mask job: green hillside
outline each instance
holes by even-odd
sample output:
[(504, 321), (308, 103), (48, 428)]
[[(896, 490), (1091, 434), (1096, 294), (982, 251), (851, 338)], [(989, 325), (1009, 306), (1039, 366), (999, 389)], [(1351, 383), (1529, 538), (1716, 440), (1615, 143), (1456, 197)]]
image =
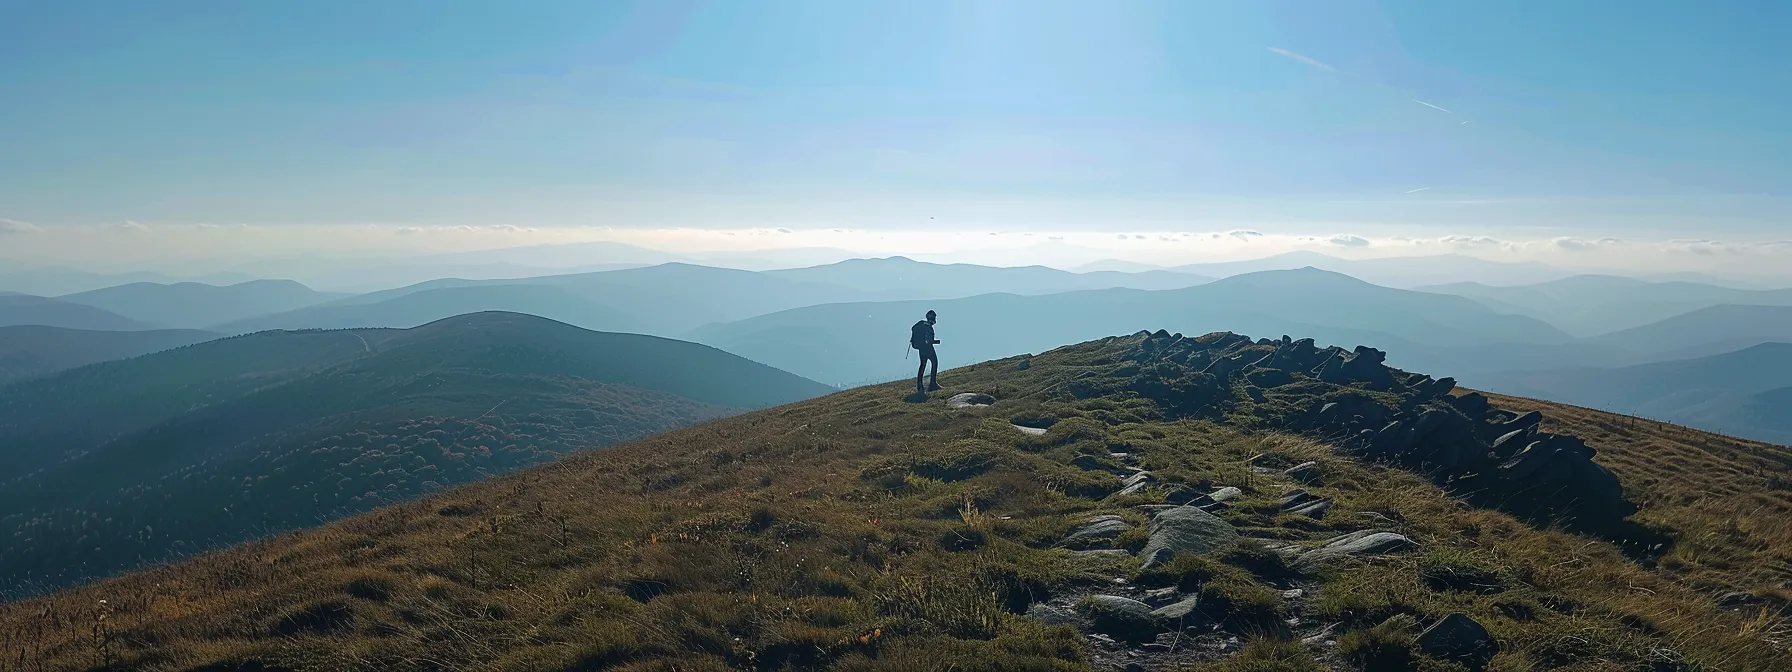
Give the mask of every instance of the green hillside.
[(33, 669), (260, 670), (1204, 670), (1219, 672), (1546, 670), (1786, 670), (1787, 581), (1792, 579), (1792, 497), (1781, 475), (1792, 463), (1788, 450), (1558, 405), (1454, 390), (1450, 381), (1386, 368), (1375, 350), (1321, 349), (1306, 341), (1155, 333), (1113, 338), (946, 371), (947, 390), (928, 399), (906, 398), (902, 384), (862, 388), (676, 431), (164, 567), (0, 607), (0, 645)]
[(0, 484), (0, 533), (13, 541), (0, 554), (0, 590), (28, 593), (275, 531), (307, 525), (591, 448), (746, 410), (817, 396), (829, 388), (700, 345), (641, 336), (591, 332), (531, 316), (486, 312), (411, 329), (352, 332), (269, 332), (88, 368), (0, 390), (0, 449), (10, 476)]
[(30, 325), (0, 327), (0, 386), (24, 378), (44, 375), (93, 363), (128, 358), (218, 338), (220, 334), (195, 330), (101, 331)]

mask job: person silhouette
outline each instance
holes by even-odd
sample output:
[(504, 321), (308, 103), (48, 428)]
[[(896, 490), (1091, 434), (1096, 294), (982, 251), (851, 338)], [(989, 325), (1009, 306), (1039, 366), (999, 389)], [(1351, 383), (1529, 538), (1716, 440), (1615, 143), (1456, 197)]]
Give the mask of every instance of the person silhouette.
[[(916, 378), (917, 394), (924, 394), (928, 391), (941, 389), (937, 382), (938, 357), (934, 346), (941, 342), (936, 339), (933, 326), (937, 321), (936, 311), (928, 310), (925, 319), (917, 322), (911, 329), (910, 346), (920, 352), (920, 360)], [(931, 361), (932, 367), (931, 375), (927, 385), (923, 386), (923, 377), (929, 372), (928, 368)]]

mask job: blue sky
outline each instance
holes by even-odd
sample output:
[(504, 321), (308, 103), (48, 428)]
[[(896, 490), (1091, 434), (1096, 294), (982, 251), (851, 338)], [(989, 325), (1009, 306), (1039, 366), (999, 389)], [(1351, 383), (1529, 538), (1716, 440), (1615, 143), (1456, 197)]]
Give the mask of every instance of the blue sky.
[[(749, 229), (908, 231), (934, 228), (1078, 233), (1254, 230), (1288, 239), (1356, 234), (1379, 245), (1396, 238), (1766, 243), (1792, 237), (1792, 42), (1792, 4), (1773, 2), (1135, 2), (304, 2), (0, 2), (0, 230), (35, 234), (40, 251), (71, 244), (55, 233), (135, 221), (142, 227), (382, 227), (389, 240), (341, 238), (359, 244), (417, 244), (397, 230), (533, 229), (546, 239), (598, 230)], [(272, 245), (290, 230), (235, 244), (243, 250)]]

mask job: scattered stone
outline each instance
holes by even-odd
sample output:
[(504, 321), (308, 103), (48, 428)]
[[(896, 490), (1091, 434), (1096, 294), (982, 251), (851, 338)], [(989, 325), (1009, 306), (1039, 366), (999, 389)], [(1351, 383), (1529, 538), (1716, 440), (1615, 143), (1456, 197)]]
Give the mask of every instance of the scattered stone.
[(1316, 482), (1321, 474), (1322, 468), (1317, 462), (1308, 461), (1289, 468), (1282, 473), (1293, 480), (1304, 484)]
[(1320, 498), (1304, 490), (1297, 489), (1277, 501), (1279, 508), (1285, 511), (1294, 509)]
[(1290, 513), (1307, 516), (1315, 518), (1321, 518), (1333, 505), (1333, 501), (1328, 499), (1318, 499), (1298, 506), (1290, 511)]
[(1027, 370), (1031, 368), (1031, 363), (1030, 359), (1026, 359), (1028, 360), (1023, 360), (1015, 365), (1015, 370)]
[(1427, 655), (1464, 662), (1473, 667), (1484, 666), (1497, 650), (1497, 645), (1484, 627), (1463, 613), (1452, 613), (1422, 632), (1417, 639), (1418, 648)]
[(1082, 525), (1075, 528), (1060, 542), (1060, 546), (1085, 546), (1098, 541), (1110, 541), (1127, 531), (1133, 529), (1133, 525), (1117, 515), (1101, 515), (1091, 519)]
[(1084, 619), (1073, 610), (1039, 601), (1029, 606), (1025, 614), (1026, 617), (1039, 621), (1047, 625), (1069, 624), (1080, 628), (1084, 626)]
[(1016, 424), (1012, 424), (1013, 427), (1023, 433), (1032, 436), (1039, 436), (1043, 435), (1047, 432), (1046, 428), (1029, 427)]
[(985, 407), (993, 404), (996, 400), (990, 395), (978, 393), (960, 393), (948, 398), (945, 406), (950, 409), (961, 409), (977, 407)]
[(1141, 470), (1133, 473), (1129, 476), (1122, 480), (1122, 484), (1126, 486), (1131, 486), (1153, 480), (1152, 474), (1148, 471)]
[(1228, 547), (1237, 542), (1240, 536), (1230, 524), (1212, 514), (1195, 507), (1184, 506), (1160, 512), (1149, 524), (1150, 538), (1140, 554), (1142, 568), (1148, 568), (1166, 561), (1177, 552), (1204, 553)]
[(1215, 502), (1222, 503), (1243, 496), (1244, 492), (1239, 488), (1230, 486), (1226, 486), (1218, 489), (1208, 494), (1208, 497)]
[(1070, 465), (1089, 471), (1100, 471), (1108, 469), (1108, 465), (1104, 464), (1097, 458), (1093, 456), (1084, 454), (1077, 457), (1070, 462)]
[(1327, 626), (1317, 633), (1302, 638), (1301, 643), (1308, 646), (1315, 646), (1326, 643), (1332, 637), (1339, 625), (1338, 623), (1334, 623)]
[(1282, 590), (1281, 597), (1286, 600), (1294, 600), (1299, 599), (1304, 596), (1304, 590), (1296, 588), (1283, 591)]
[(1148, 590), (1143, 593), (1141, 600), (1147, 604), (1153, 606), (1162, 606), (1176, 601), (1179, 597), (1179, 591), (1173, 587)]
[(1203, 621), (1207, 620), (1197, 608), (1198, 597), (1192, 596), (1152, 611), (1153, 616), (1166, 622), (1186, 624), (1192, 621)]
[(1304, 567), (1309, 567), (1333, 560), (1356, 556), (1381, 555), (1414, 550), (1418, 545), (1405, 536), (1396, 533), (1365, 530), (1335, 538), (1321, 546), (1301, 554), (1295, 563)]
[(1149, 606), (1141, 602), (1124, 597), (1108, 595), (1091, 595), (1083, 599), (1077, 606), (1077, 613), (1090, 620), (1089, 627), (1096, 633), (1108, 635), (1118, 640), (1142, 641), (1151, 639), (1157, 630), (1157, 622)]

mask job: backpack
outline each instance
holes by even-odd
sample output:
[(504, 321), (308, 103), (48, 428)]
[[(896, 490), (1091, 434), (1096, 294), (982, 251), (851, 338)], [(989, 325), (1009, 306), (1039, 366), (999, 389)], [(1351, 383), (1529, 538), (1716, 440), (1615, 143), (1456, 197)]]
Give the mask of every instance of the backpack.
[(932, 326), (923, 320), (916, 323), (911, 329), (911, 335), (910, 346), (915, 349), (921, 349), (932, 344), (933, 336)]

